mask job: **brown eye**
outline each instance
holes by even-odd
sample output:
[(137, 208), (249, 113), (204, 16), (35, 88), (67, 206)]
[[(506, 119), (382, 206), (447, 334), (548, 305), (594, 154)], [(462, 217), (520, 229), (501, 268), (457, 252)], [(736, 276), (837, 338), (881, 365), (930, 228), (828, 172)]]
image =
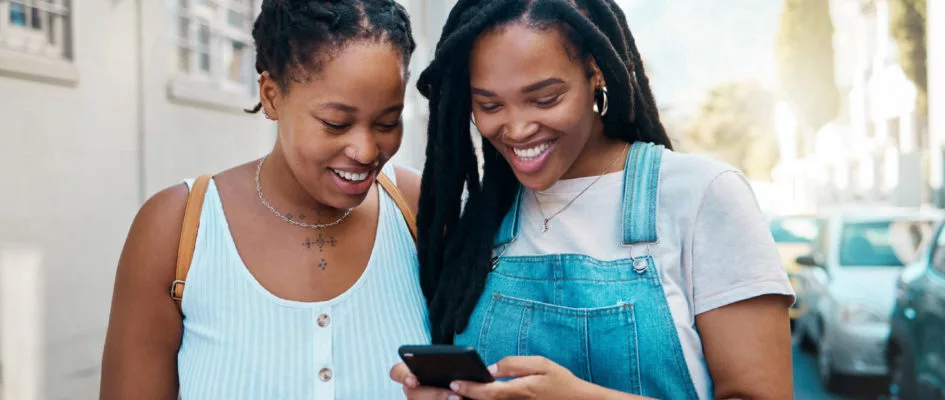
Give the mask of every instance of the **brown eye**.
[(351, 126), (348, 124), (337, 124), (333, 123), (323, 120), (321, 120), (322, 124), (331, 130), (336, 131), (343, 131), (349, 127)]
[(488, 113), (492, 113), (498, 111), (501, 106), (497, 104), (491, 103), (487, 104), (480, 104), (480, 109), (485, 112)]
[(397, 120), (396, 122), (389, 124), (378, 124), (378, 126), (382, 131), (387, 132), (392, 131), (399, 127), (400, 126), (402, 122), (401, 120)]
[(560, 95), (556, 95), (554, 96), (548, 97), (536, 100), (535, 103), (538, 107), (547, 108), (553, 106), (557, 103), (560, 98)]

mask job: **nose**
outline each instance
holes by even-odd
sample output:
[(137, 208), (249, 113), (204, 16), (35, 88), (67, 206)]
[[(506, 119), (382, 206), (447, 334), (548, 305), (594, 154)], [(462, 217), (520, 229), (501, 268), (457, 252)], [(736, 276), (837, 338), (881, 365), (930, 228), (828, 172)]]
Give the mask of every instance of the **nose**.
[(345, 155), (360, 164), (369, 165), (376, 163), (380, 151), (378, 142), (376, 141), (373, 133), (369, 132), (359, 132), (350, 136), (353, 137), (345, 149)]
[(525, 113), (518, 112), (520, 113), (510, 113), (509, 119), (502, 128), (502, 135), (507, 140), (511, 142), (527, 142), (530, 137), (538, 133), (540, 125), (536, 122)]

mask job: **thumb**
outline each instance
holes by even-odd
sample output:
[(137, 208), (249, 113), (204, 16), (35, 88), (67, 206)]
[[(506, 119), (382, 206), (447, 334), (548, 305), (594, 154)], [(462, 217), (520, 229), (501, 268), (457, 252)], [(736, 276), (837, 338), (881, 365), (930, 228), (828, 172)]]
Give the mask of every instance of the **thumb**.
[(512, 357), (506, 357), (494, 365), (489, 367), (495, 378), (515, 378), (533, 375), (541, 375), (548, 374), (558, 365), (544, 357), (536, 356), (514, 356)]
[(390, 378), (395, 381), (409, 388), (415, 388), (419, 386), (416, 377), (412, 374), (407, 366), (403, 363), (399, 363), (392, 368), (390, 372)]

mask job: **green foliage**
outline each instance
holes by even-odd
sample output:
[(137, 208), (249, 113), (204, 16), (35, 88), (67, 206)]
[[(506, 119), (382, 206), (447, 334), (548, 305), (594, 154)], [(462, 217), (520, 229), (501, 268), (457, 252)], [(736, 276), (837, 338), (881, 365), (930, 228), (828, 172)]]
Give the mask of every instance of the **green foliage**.
[(923, 115), (927, 115), (927, 55), (926, 40), (927, 36), (926, 25), (926, 0), (890, 0), (889, 4), (890, 18), (889, 24), (891, 34), (897, 43), (899, 51), (899, 62), (907, 76), (916, 86), (918, 90), (917, 109)]
[(779, 157), (778, 143), (774, 122), (775, 98), (773, 94), (755, 82), (738, 82), (719, 86), (711, 90), (698, 115), (687, 130), (680, 146), (683, 151), (701, 153), (707, 153), (742, 170), (751, 179), (770, 180), (772, 168), (777, 164)]
[(778, 71), (782, 95), (786, 98), (801, 127), (808, 132), (816, 131), (837, 116), (839, 109), (839, 95), (835, 81), (835, 67), (833, 43), (834, 28), (827, 0), (784, 0), (780, 22), (777, 47)]

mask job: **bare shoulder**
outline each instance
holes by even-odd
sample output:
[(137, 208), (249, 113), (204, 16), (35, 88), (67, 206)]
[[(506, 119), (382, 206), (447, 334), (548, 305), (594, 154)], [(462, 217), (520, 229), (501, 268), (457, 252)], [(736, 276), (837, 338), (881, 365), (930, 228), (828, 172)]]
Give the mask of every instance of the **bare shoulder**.
[(149, 198), (140, 209), (131, 226), (120, 257), (116, 277), (116, 296), (127, 288), (136, 288), (129, 293), (138, 293), (133, 298), (142, 299), (139, 295), (146, 294), (153, 300), (165, 301), (157, 296), (168, 297), (166, 302), (170, 306), (174, 306), (168, 295), (169, 285), (174, 279), (181, 226), (183, 222), (184, 212), (189, 194), (189, 189), (184, 183), (165, 189)]
[[(137, 257), (139, 251), (144, 251), (148, 256), (165, 260), (170, 259), (176, 260), (176, 250), (180, 236), (180, 231), (183, 221), (184, 212), (189, 194), (189, 188), (184, 184), (179, 184), (163, 190), (149, 198), (140, 209), (133, 222), (128, 236), (122, 258), (126, 256)], [(173, 257), (163, 257), (169, 254)]]
[(416, 171), (409, 168), (397, 165), (399, 166), (395, 166), (395, 170), (397, 185), (406, 198), (413, 212), (417, 213), (418, 209), (421, 185), (421, 175)]
[(100, 399), (116, 399), (133, 398), (143, 393), (152, 394), (156, 398), (177, 398), (177, 375), (176, 358), (182, 335), (182, 318), (168, 291), (175, 274), (178, 242), (189, 190), (186, 185), (180, 184), (164, 190), (154, 195), (142, 206), (133, 222), (120, 257), (115, 280), (110, 317), (103, 354)]

